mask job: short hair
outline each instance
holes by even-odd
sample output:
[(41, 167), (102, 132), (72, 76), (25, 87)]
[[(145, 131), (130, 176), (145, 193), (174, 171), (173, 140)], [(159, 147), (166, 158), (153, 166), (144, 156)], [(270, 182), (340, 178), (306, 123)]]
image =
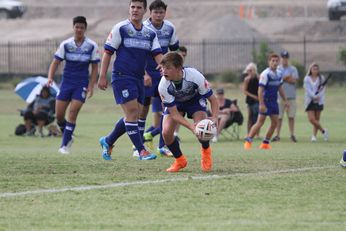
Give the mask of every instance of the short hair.
[(76, 23), (80, 23), (85, 24), (85, 27), (87, 27), (87, 22), (85, 17), (83, 16), (77, 16), (73, 18), (73, 27)]
[(280, 58), (278, 54), (274, 53), (270, 53), (268, 57), (268, 61), (269, 61), (273, 58)]
[(147, 1), (145, 0), (130, 0), (130, 3), (135, 2), (139, 2), (143, 3), (144, 7), (145, 10), (147, 7)]
[(184, 62), (182, 56), (179, 54), (175, 52), (169, 52), (164, 55), (162, 60), (160, 64), (163, 66), (173, 65), (176, 68), (182, 67)]
[(185, 52), (187, 52), (187, 48), (184, 46), (179, 46), (179, 51), (187, 53)]
[(167, 9), (167, 3), (166, 5), (163, 1), (159, 0), (155, 0), (150, 4), (149, 9), (150, 11), (162, 8), (166, 11)]

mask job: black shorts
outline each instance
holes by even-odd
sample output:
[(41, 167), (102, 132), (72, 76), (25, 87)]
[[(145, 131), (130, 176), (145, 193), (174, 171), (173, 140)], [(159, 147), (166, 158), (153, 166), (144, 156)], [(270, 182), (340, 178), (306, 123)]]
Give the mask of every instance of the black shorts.
[(324, 106), (323, 104), (321, 105), (317, 103), (311, 102), (308, 106), (305, 111), (323, 111)]

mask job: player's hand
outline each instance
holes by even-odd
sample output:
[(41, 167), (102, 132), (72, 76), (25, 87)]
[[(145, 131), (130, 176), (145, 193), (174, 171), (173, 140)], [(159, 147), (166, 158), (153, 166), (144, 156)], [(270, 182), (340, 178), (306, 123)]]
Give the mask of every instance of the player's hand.
[(106, 76), (100, 76), (99, 80), (98, 81), (98, 88), (102, 90), (106, 90), (108, 86), (108, 82)]
[(213, 122), (216, 126), (217, 128), (218, 126), (218, 120), (219, 122), (218, 117), (208, 117), (208, 120), (209, 118), (212, 122), (213, 120)]
[(151, 87), (152, 85), (152, 80), (151, 76), (150, 76), (147, 74), (145, 74), (144, 77), (144, 86)]
[(53, 84), (53, 79), (49, 78), (48, 79), (48, 80), (46, 84), (46, 86), (51, 87)]
[(93, 95), (94, 88), (93, 90), (94, 87), (89, 85), (88, 89), (87, 90), (88, 98), (87, 96), (88, 99), (92, 97)]
[(259, 112), (264, 113), (266, 113), (267, 109), (265, 105), (266, 104), (260, 104), (259, 107)]

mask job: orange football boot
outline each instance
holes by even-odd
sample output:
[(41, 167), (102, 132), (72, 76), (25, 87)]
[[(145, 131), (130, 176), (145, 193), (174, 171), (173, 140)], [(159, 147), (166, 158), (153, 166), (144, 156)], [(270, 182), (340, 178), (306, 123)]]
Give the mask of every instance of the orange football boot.
[(180, 156), (180, 157), (175, 159), (174, 163), (170, 166), (171, 167), (165, 170), (168, 172), (179, 172), (179, 170), (185, 168), (187, 165), (187, 161), (184, 155)]
[(212, 167), (212, 155), (211, 157), (212, 151), (210, 146), (206, 149), (201, 148), (201, 168), (204, 172), (208, 172), (211, 171)]
[(247, 150), (251, 149), (252, 143), (248, 141), (245, 141), (244, 145), (244, 149)]
[(271, 149), (271, 145), (267, 143), (260, 143), (262, 144), (258, 147), (261, 149), (263, 149), (267, 150)]

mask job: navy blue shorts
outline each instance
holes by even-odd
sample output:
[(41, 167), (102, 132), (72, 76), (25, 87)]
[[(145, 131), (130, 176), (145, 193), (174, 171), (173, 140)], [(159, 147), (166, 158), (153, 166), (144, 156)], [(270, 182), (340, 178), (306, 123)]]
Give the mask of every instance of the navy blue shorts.
[[(194, 113), (198, 111), (202, 111), (207, 112), (207, 103), (205, 98), (201, 98), (197, 99), (194, 99), (188, 102), (180, 103), (177, 102), (176, 105), (179, 112), (184, 112), (182, 113), (187, 114), (187, 117), (191, 119)], [(168, 108), (166, 107), (164, 111), (165, 116), (166, 115), (169, 114)]]
[(159, 95), (158, 88), (160, 81), (160, 79), (154, 78), (152, 78), (152, 86), (148, 87), (149, 86), (145, 86), (145, 97), (158, 97)]
[(152, 100), (152, 112), (161, 112), (163, 111), (162, 102), (160, 97), (153, 97)]
[(112, 86), (113, 90), (114, 97), (117, 104), (125, 104), (125, 103), (134, 99), (137, 99), (138, 102), (143, 105), (145, 96), (144, 95), (144, 82), (143, 78), (141, 79), (134, 77), (129, 76), (125, 76), (121, 75), (123, 76), (113, 76)]
[(66, 101), (77, 100), (82, 102), (83, 103), (85, 102), (87, 94), (87, 85), (74, 86), (63, 82), (62, 83), (60, 87), (60, 90), (57, 96), (56, 97), (57, 100)]
[(259, 114), (270, 116), (271, 115), (279, 115), (279, 107), (277, 102), (276, 101), (274, 102), (269, 102), (265, 101), (265, 105), (267, 109), (268, 110), (264, 113), (259, 112)]

